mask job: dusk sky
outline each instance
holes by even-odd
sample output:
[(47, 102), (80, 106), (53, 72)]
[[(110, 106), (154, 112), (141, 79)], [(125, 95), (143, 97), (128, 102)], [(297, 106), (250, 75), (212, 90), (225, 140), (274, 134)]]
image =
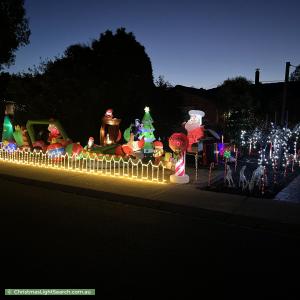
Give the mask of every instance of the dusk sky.
[(63, 54), (64, 50), (71, 44), (80, 43), (88, 44), (95, 38), (108, 29), (115, 31), (119, 27), (124, 27), (129, 31), (133, 32), (139, 42), (144, 45), (152, 63), (154, 79), (162, 74), (169, 83), (197, 87), (212, 88), (223, 82), (226, 78), (242, 75), (253, 81), (256, 68), (261, 68), (261, 81), (275, 81), (284, 79), (285, 62), (290, 61), (292, 65), (300, 65), (300, 29), (299, 18), (300, 0), (273, 1), (269, 0), (241, 1), (213, 1), (172, 1), (90, 0), (24, 0), (31, 31), (30, 44), (20, 49), (16, 54), (16, 64), (10, 68), (9, 72), (26, 71), (28, 67), (39, 64), (40, 60)]

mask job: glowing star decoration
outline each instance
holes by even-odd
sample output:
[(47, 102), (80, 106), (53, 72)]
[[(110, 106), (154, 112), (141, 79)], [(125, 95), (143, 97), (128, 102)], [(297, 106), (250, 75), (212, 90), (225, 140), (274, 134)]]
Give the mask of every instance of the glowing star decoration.
[(144, 109), (145, 113), (149, 113), (150, 111), (150, 109), (147, 105)]
[(190, 118), (185, 124), (185, 128), (188, 132), (187, 137), (189, 142), (187, 150), (190, 151), (192, 150), (192, 144), (197, 143), (200, 139), (204, 137), (204, 126), (202, 126), (202, 119), (205, 115), (206, 114), (202, 111), (198, 110), (190, 110), (189, 112)]
[(189, 182), (189, 177), (185, 172), (185, 156), (189, 141), (186, 135), (182, 133), (174, 133), (169, 139), (169, 147), (173, 150), (177, 157), (177, 161), (175, 165), (175, 174), (170, 175), (170, 181), (173, 183), (184, 184)]

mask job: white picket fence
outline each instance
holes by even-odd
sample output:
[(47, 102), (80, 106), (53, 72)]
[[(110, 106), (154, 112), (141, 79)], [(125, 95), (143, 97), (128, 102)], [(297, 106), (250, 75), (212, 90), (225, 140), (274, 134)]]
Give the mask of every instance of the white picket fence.
[(54, 158), (50, 155), (41, 151), (16, 150), (14, 151), (0, 148), (0, 160), (19, 164), (45, 168), (61, 169), (70, 171), (86, 173), (92, 173), (98, 175), (110, 176), (157, 183), (166, 183), (165, 174), (166, 167), (160, 162), (157, 166), (150, 161), (147, 163), (143, 163), (140, 159), (136, 160), (106, 155), (93, 157), (86, 157), (80, 158), (76, 156), (71, 157), (68, 154), (60, 155)]

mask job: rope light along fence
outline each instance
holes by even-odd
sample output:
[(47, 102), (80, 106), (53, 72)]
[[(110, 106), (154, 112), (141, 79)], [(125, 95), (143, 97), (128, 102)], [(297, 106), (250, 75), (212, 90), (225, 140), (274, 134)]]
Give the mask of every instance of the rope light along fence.
[(166, 167), (161, 162), (157, 165), (154, 165), (151, 160), (147, 163), (143, 163), (140, 159), (136, 160), (104, 155), (100, 157), (96, 156), (92, 158), (89, 154), (88, 157), (70, 156), (67, 154), (61, 155), (54, 157), (47, 153), (43, 153), (42, 151), (34, 151), (18, 150), (13, 151), (0, 148), (0, 160), (18, 164), (35, 166), (37, 167), (59, 169), (84, 173), (90, 173), (98, 175), (126, 178), (134, 180), (138, 180), (147, 182), (162, 183), (166, 183), (165, 172)]

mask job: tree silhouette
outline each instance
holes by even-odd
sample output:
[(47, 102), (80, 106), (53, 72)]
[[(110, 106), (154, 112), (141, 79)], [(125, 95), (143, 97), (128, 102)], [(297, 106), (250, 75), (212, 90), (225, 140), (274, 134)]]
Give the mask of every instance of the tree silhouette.
[(142, 45), (137, 41), (132, 33), (127, 33), (123, 27), (114, 32), (107, 31), (89, 45), (78, 44), (69, 46), (61, 57), (57, 57), (42, 63), (38, 71), (15, 77), (10, 83), (7, 90), (8, 98), (27, 104), (32, 112), (40, 117), (51, 117), (60, 119), (70, 136), (78, 137), (83, 143), (90, 136), (94, 136), (96, 144), (99, 137), (100, 121), (107, 108), (113, 108), (116, 116), (122, 118), (121, 126), (127, 127), (133, 119), (137, 116), (147, 103), (151, 104), (152, 95), (154, 87), (151, 62)]
[(219, 115), (222, 115), (221, 122), (222, 120), (222, 131), (227, 133), (227, 138), (237, 141), (239, 140), (240, 130), (252, 128), (256, 122), (256, 113), (259, 108), (258, 102), (255, 99), (253, 94), (252, 83), (244, 77), (239, 76), (237, 77), (225, 80), (222, 85), (218, 87), (219, 89), (217, 95), (217, 104), (219, 111)]
[(295, 70), (291, 73), (290, 77), (290, 81), (300, 81), (300, 65), (298, 65)]
[(146, 53), (144, 47), (137, 41), (132, 33), (127, 33), (124, 28), (119, 28), (114, 35), (110, 30), (103, 33), (98, 40), (93, 41), (92, 45), (93, 55), (93, 61), (97, 67), (93, 69), (95, 76), (101, 83), (104, 95), (111, 103), (111, 105), (117, 105), (120, 109), (128, 111), (128, 105), (130, 105), (130, 109), (133, 117), (143, 108), (146, 102), (145, 96), (152, 90), (154, 86), (153, 82), (152, 67), (150, 59)]
[(159, 76), (155, 81), (155, 84), (157, 88), (164, 90), (168, 90), (172, 88), (174, 86), (171, 83), (165, 80), (164, 76), (160, 75)]
[(26, 13), (24, 7), (24, 0), (0, 0), (0, 71), (4, 65), (9, 66), (14, 63), (15, 57), (15, 52), (19, 47), (27, 45), (29, 42), (30, 31), (28, 25), (28, 21), (26, 17)]
[(251, 82), (244, 77), (239, 76), (237, 77), (228, 79), (224, 81), (222, 85), (219, 86), (218, 99), (219, 97), (219, 107), (222, 107), (224, 111), (227, 111), (237, 109), (247, 109), (253, 107), (254, 99), (251, 90)]

